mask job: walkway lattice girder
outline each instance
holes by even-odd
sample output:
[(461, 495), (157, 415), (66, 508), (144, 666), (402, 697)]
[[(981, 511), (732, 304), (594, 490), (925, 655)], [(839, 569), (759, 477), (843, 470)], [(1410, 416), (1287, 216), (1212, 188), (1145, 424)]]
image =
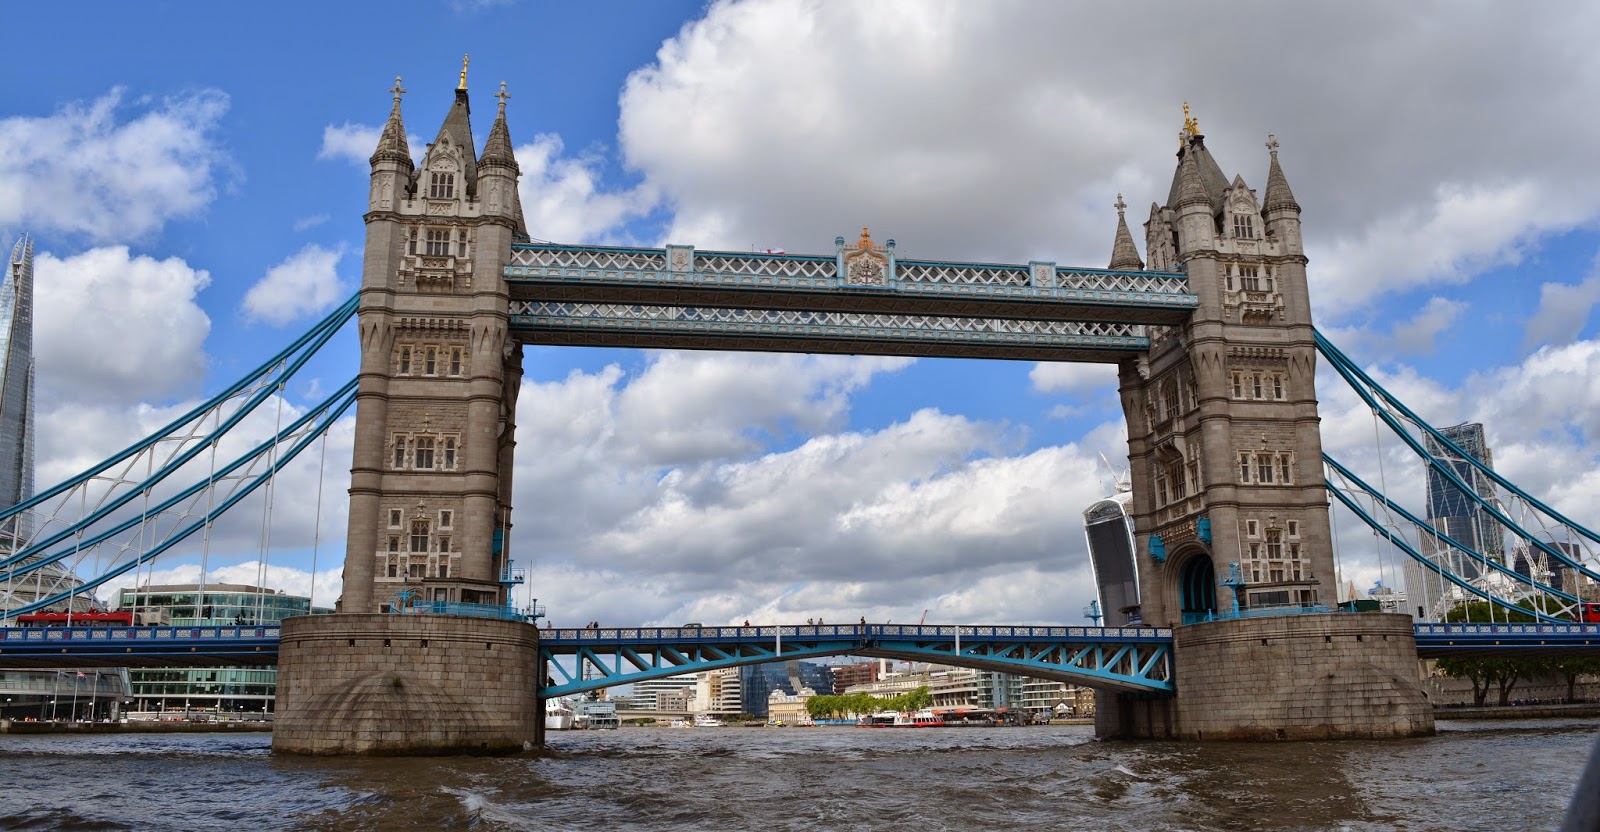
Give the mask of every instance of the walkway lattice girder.
[(513, 300), (617, 303), (773, 310), (795, 310), (1163, 325), (1181, 324), (1199, 304), (1183, 274), (1060, 267), (1046, 263), (1012, 264), (959, 263), (897, 259), (878, 248), (876, 254), (885, 255), (887, 269), (879, 286), (848, 281), (841, 273), (845, 255), (798, 255), (745, 252), (694, 251), (688, 247), (644, 249), (546, 244), (514, 245), (511, 260), (503, 270)]
[(636, 628), (544, 631), (540, 651), (550, 663), (552, 676), (542, 695), (556, 697), (669, 676), (751, 664), (835, 655), (847, 655), (929, 662), (1011, 673), (1117, 691), (1170, 692), (1174, 689), (1170, 659), (1171, 629), (1151, 628), (1033, 627), (932, 625), (872, 625), (796, 626), (772, 627), (680, 628)]
[(1123, 324), (772, 310), (761, 310), (590, 303), (513, 301), (510, 311), (510, 328), (522, 342), (531, 344), (884, 355), (922, 357), (951, 357), (1054, 361), (1113, 362), (1147, 351), (1150, 343), (1141, 326)]

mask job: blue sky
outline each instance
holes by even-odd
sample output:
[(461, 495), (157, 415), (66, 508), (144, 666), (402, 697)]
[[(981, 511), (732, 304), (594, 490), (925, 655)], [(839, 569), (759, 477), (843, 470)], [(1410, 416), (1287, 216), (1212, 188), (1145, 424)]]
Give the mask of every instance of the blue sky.
[[(1183, 101), (1190, 101), (1224, 170), (1264, 188), (1267, 132), (1275, 132), (1304, 220), (1318, 326), (1440, 424), (1485, 420), (1500, 465), (1581, 517), (1600, 516), (1595, 490), (1596, 390), (1600, 173), (1591, 154), (1600, 61), (1572, 36), (1592, 10), (1422, 4), (1225, 4), (1212, 9), (916, 2), (437, 2), (379, 4), (29, 4), (8, 10), (7, 84), (0, 84), (0, 232), (35, 236), (40, 253), (41, 484), (123, 444), (140, 424), (226, 384), (349, 294), (359, 274), (367, 156), (399, 74), (414, 152), (438, 130), (466, 52), (480, 143), (504, 79), (531, 235), (557, 241), (821, 251), (865, 224), (909, 257), (1103, 266), (1109, 258), (1116, 194), (1126, 194), (1134, 227), (1166, 192)], [(1097, 458), (1126, 452), (1109, 368), (938, 360), (906, 361), (530, 348), (519, 445), (516, 550), (556, 622), (840, 617), (1072, 621), (1091, 596), (1079, 512), (1110, 485)], [(1323, 392), (1326, 444), (1343, 459), (1375, 463), (1369, 417), (1337, 390)], [(1343, 577), (1365, 587), (1385, 571), (1370, 546), (1351, 544)], [(352, 336), (313, 369), (325, 390), (354, 371)], [(310, 586), (304, 546), (290, 545), (273, 576), (285, 586)], [(1393, 456), (1391, 489), (1420, 496), (1421, 469)], [(309, 543), (310, 518), (285, 509), (279, 541)], [(330, 443), (331, 493), (342, 493), (349, 448)], [(343, 542), (343, 509), (323, 518), (323, 538)], [(336, 592), (337, 570), (322, 556), (318, 591)]]

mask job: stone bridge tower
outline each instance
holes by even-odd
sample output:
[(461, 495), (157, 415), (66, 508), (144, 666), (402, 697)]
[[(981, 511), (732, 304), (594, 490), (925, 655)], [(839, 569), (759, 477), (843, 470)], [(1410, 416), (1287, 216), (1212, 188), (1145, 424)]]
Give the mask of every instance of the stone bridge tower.
[[(1332, 613), (1337, 593), (1315, 387), (1316, 354), (1298, 205), (1279, 164), (1277, 140), (1268, 136), (1269, 166), (1262, 200), (1241, 176), (1225, 177), (1186, 108), (1176, 170), (1165, 203), (1152, 204), (1145, 230), (1149, 269), (1184, 272), (1200, 306), (1184, 325), (1153, 329), (1149, 353), (1119, 366), (1120, 392), (1127, 422), (1141, 616), (1146, 625), (1173, 626), (1177, 697), (1162, 700), (1101, 694), (1097, 701), (1097, 734), (1108, 736), (1265, 740), (1408, 736), (1433, 732), (1432, 711), (1418, 685), (1414, 636), (1409, 616)], [(1119, 218), (1111, 269), (1143, 268), (1125, 221)]]
[[(1192, 119), (1182, 134), (1178, 165), (1165, 204), (1152, 204), (1145, 237), (1151, 270), (1183, 270), (1201, 304), (1185, 325), (1154, 330), (1148, 356), (1120, 366), (1120, 389), (1128, 427), (1134, 515), (1141, 573), (1141, 612), (1145, 623), (1180, 624), (1233, 608), (1235, 597), (1243, 607), (1333, 605), (1336, 591), (1314, 381), (1316, 356), (1298, 207), (1279, 163), (1276, 140), (1269, 140), (1270, 159), (1264, 200), (1237, 174), (1229, 181), (1213, 157)], [(1118, 226), (1118, 252), (1134, 251), (1125, 223)]]
[(507, 335), (508, 296), (501, 274), (514, 236), (526, 237), (517, 192), (518, 174), (505, 117), (506, 95), (502, 84), (498, 111), (480, 158), (473, 140), (465, 68), (451, 108), (417, 169), (410, 156), (400, 110), (401, 89), (397, 78), (393, 107), (373, 157), (359, 314), (361, 361), (342, 612), (380, 612), (403, 594), (417, 601), (504, 604), (505, 541), (509, 526), (515, 399), (521, 376), (521, 346)]
[(473, 141), (465, 63), (450, 110), (418, 169), (411, 157), (401, 115), (399, 78), (393, 90), (394, 103), (373, 156), (359, 316), (360, 367), (343, 595), (336, 615), (298, 617), (283, 622), (274, 751), (316, 755), (472, 753), (525, 750), (543, 741), (543, 704), (536, 698), (542, 674), (536, 627), (496, 614), (507, 598), (505, 537), (509, 531), (515, 403), (521, 376), (521, 347), (507, 334), (508, 294), (501, 274), (515, 236), (525, 237), (502, 83), (497, 115), (480, 156)]

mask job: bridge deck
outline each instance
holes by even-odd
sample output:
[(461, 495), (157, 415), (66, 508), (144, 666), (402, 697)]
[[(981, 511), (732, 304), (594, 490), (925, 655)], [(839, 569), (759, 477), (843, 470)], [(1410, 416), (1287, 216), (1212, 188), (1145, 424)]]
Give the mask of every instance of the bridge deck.
[(846, 256), (779, 255), (733, 252), (696, 252), (688, 247), (648, 249), (542, 244), (515, 246), (503, 273), (511, 294), (510, 322), (521, 341), (538, 344), (863, 354), (1059, 361), (1112, 362), (1149, 349), (1145, 326), (1181, 323), (1199, 304), (1182, 274), (1063, 268), (1047, 263), (1016, 265), (899, 260), (877, 251), (886, 264), (875, 283), (847, 278)]
[[(905, 625), (858, 625), (661, 628), (540, 629), (540, 647), (551, 658), (660, 650), (687, 653), (700, 648), (713, 648), (732, 658), (740, 648), (761, 648), (770, 651), (783, 645), (830, 650), (815, 655), (852, 654), (925, 661), (959, 660), (972, 666), (1025, 656), (1040, 657), (1047, 648), (1116, 645), (1170, 646), (1172, 628), (1116, 628), (1055, 626)], [(62, 627), (0, 628), (0, 667), (166, 666), (231, 664), (268, 665), (277, 663), (278, 626), (227, 627)], [(1600, 624), (1424, 624), (1415, 625), (1419, 655), (1424, 658), (1527, 654), (1600, 656)], [(1015, 663), (996, 668), (1017, 672)]]

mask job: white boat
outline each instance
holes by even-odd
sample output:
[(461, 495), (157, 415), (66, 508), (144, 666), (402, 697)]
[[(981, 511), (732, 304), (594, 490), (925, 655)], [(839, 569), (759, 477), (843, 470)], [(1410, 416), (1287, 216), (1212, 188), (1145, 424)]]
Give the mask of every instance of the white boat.
[(571, 709), (558, 700), (548, 703), (546, 708), (545, 725), (546, 730), (571, 730), (575, 728), (575, 716)]
[(945, 723), (942, 716), (936, 714), (930, 709), (924, 709), (911, 713), (903, 712), (896, 714), (892, 723), (892, 727), (903, 728), (943, 727)]
[(724, 727), (725, 723), (716, 717), (708, 714), (696, 714), (693, 725), (698, 728), (711, 727)]
[(689, 721), (684, 719), (673, 719), (670, 723), (670, 727), (675, 728), (688, 728), (693, 727)]

